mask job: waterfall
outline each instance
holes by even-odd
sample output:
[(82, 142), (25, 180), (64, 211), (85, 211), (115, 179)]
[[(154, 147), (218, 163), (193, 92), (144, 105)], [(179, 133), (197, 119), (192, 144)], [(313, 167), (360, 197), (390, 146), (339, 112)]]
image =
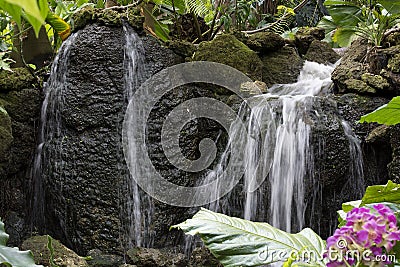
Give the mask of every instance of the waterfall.
[[(44, 162), (46, 157), (51, 157), (56, 155), (47, 155), (43, 150), (45, 144), (52, 139), (63, 135), (63, 130), (61, 116), (59, 111), (64, 103), (64, 96), (63, 92), (67, 89), (66, 78), (68, 74), (69, 55), (71, 46), (74, 42), (78, 33), (74, 33), (64, 42), (60, 48), (59, 52), (55, 58), (52, 66), (49, 80), (44, 85), (45, 98), (42, 105), (40, 120), (40, 130), (38, 138), (38, 146), (36, 151), (32, 173), (33, 181), (32, 180), (33, 200), (31, 205), (32, 209), (32, 227), (38, 227), (39, 229), (43, 229), (45, 225), (45, 202), (44, 182), (42, 179), (42, 162)], [(61, 155), (62, 149), (61, 144), (59, 144), (58, 154)], [(57, 168), (62, 168), (62, 166), (57, 166)]]
[[(128, 192), (126, 207), (126, 211), (128, 218), (128, 228), (126, 232), (128, 237), (128, 247), (136, 246), (151, 247), (154, 239), (154, 237), (150, 228), (151, 219), (154, 212), (154, 206), (150, 197), (141, 191), (132, 176), (128, 172), (126, 186), (125, 190)], [(144, 57), (145, 53), (141, 39), (139, 37), (128, 25), (124, 24), (123, 27), (125, 34), (126, 42), (124, 54), (124, 76), (125, 98), (127, 104), (135, 92), (135, 91), (140, 85), (144, 81), (145, 67)], [(138, 164), (141, 164), (138, 159)]]
[(342, 125), (346, 136), (349, 142), (350, 160), (350, 164), (349, 168), (350, 168), (349, 178), (346, 184), (354, 189), (353, 193), (354, 195), (354, 199), (361, 199), (364, 193), (365, 189), (365, 185), (363, 177), (364, 177), (363, 168), (363, 159), (361, 146), (361, 142), (355, 135), (349, 123), (343, 120)]
[[(289, 232), (297, 231), (303, 228), (306, 205), (305, 196), (305, 180), (313, 180), (314, 166), (313, 146), (311, 142), (313, 122), (310, 117), (310, 113), (318, 114), (313, 108), (314, 99), (327, 94), (331, 81), (330, 76), (334, 67), (306, 61), (297, 82), (292, 84), (282, 84), (271, 87), (268, 93), (250, 98), (240, 109), (239, 115), (246, 126), (245, 131), (240, 125), (233, 122), (229, 131), (229, 140), (226, 150), (223, 154), (217, 167), (204, 178), (203, 184), (219, 178), (230, 155), (229, 144), (235, 140), (241, 140), (241, 148), (245, 169), (243, 180), (241, 215), (244, 219), (263, 221), (267, 220), (276, 227)], [(354, 180), (362, 175), (361, 171), (359, 140), (343, 126), (350, 143), (352, 154), (354, 158)], [(229, 196), (207, 205), (209, 209), (229, 214)], [(218, 194), (219, 188), (215, 188), (210, 194)], [(249, 104), (250, 109), (244, 107)]]

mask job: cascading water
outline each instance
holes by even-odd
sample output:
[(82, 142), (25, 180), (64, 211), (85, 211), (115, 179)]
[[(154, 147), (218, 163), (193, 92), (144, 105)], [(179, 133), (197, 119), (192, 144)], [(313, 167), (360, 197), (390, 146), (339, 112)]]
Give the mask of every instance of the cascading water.
[[(269, 89), (269, 93), (253, 97), (243, 104), (240, 110), (239, 115), (247, 127), (244, 131), (239, 124), (233, 123), (230, 128), (227, 148), (216, 168), (208, 174), (202, 184), (208, 183), (214, 179), (226, 179), (220, 177), (230, 156), (229, 144), (235, 140), (241, 140), (241, 151), (244, 151), (243, 157), (245, 169), (242, 194), (243, 199), (241, 216), (245, 219), (263, 221), (268, 220), (272, 225), (289, 232), (297, 231), (303, 228), (306, 203), (304, 197), (306, 180), (312, 180), (314, 176), (314, 153), (311, 140), (313, 123), (307, 114), (314, 113), (318, 117), (317, 111), (313, 110), (314, 98), (326, 94), (331, 83), (330, 75), (335, 66), (328, 66), (312, 62), (305, 62), (297, 82), (293, 84), (276, 85)], [(343, 127), (350, 144), (351, 157), (354, 163), (351, 169), (352, 177), (359, 181), (362, 176), (362, 159), (359, 141), (344, 122)], [(236, 196), (231, 197), (227, 196), (208, 205), (209, 209), (231, 215), (229, 203), (230, 199), (240, 197)], [(218, 194), (220, 188), (216, 188), (209, 194)], [(266, 197), (266, 192), (270, 192), (270, 198)], [(251, 110), (245, 109), (246, 105), (250, 106)], [(269, 182), (262, 183), (267, 178)]]
[(350, 170), (348, 182), (354, 189), (354, 199), (361, 199), (364, 193), (365, 189), (365, 185), (363, 177), (364, 177), (363, 168), (363, 159), (361, 145), (361, 141), (357, 138), (353, 132), (351, 127), (348, 122), (342, 120), (342, 125), (346, 136), (349, 142), (350, 158)]
[[(154, 210), (154, 206), (150, 197), (139, 190), (139, 187), (131, 175), (127, 173), (126, 191), (128, 192), (127, 201), (127, 214), (129, 219), (127, 233), (129, 238), (128, 243), (129, 247), (135, 246), (152, 247), (154, 236), (150, 230), (150, 225)], [(124, 76), (125, 98), (128, 103), (138, 86), (144, 81), (145, 65), (144, 59), (145, 51), (141, 40), (137, 34), (128, 26), (125, 24), (123, 27), (126, 38), (126, 42), (124, 54), (124, 68), (125, 72)]]
[[(45, 222), (45, 202), (44, 182), (42, 179), (42, 162), (44, 162), (47, 157), (51, 157), (56, 155), (49, 155), (44, 153), (43, 148), (46, 142), (55, 138), (63, 135), (63, 130), (61, 116), (59, 112), (60, 108), (64, 105), (64, 96), (63, 91), (67, 90), (66, 79), (68, 73), (69, 55), (71, 46), (74, 42), (78, 33), (74, 33), (63, 43), (53, 63), (49, 80), (44, 86), (45, 98), (42, 105), (41, 112), (41, 119), (40, 123), (41, 127), (39, 132), (38, 145), (35, 156), (33, 170), (33, 186), (32, 184), (33, 192), (32, 215), (32, 227), (38, 227), (39, 229), (43, 229)], [(61, 143), (57, 153), (61, 154), (62, 150)], [(62, 168), (62, 166), (55, 166), (58, 168)]]

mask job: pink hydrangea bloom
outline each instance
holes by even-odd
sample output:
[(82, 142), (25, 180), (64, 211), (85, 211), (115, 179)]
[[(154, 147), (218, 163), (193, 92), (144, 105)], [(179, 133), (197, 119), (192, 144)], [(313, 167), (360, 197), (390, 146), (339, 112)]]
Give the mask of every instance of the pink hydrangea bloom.
[(336, 230), (334, 234), (327, 239), (327, 251), (324, 255), (328, 260), (327, 267), (349, 266), (353, 266), (360, 262), (367, 266), (384, 266), (391, 263), (386, 255), (390, 253), (396, 242), (400, 240), (400, 231), (397, 226), (397, 219), (393, 212), (386, 206), (382, 204), (375, 204), (372, 209), (364, 207), (354, 209), (347, 213), (346, 220), (346, 225)]

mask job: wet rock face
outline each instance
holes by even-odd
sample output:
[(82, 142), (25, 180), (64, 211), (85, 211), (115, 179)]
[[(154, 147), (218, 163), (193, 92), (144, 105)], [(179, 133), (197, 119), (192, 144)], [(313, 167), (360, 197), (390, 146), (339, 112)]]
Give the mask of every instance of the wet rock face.
[[(122, 153), (120, 138), (123, 116), (125, 107), (123, 78), (124, 74), (123, 60), (124, 56), (125, 34), (121, 27), (107, 27), (94, 24), (89, 25), (80, 32), (71, 48), (64, 97), (65, 104), (60, 106), (60, 112), (65, 135), (59, 138), (55, 138), (45, 145), (45, 153), (47, 159), (44, 163), (44, 179), (46, 186), (46, 230), (80, 253), (86, 253), (89, 249), (98, 248), (105, 252), (118, 252), (121, 248), (121, 230), (126, 219), (122, 211), (126, 193), (123, 189), (127, 172)], [(147, 77), (170, 65), (177, 63), (181, 59), (174, 54), (161, 48), (152, 38), (144, 37), (146, 52)]]
[(118, 193), (122, 185), (124, 173), (118, 158), (120, 154), (118, 132), (118, 128), (121, 122), (119, 115), (124, 106), (123, 87), (123, 47), (125, 42), (122, 28), (100, 27), (96, 25), (91, 25), (82, 30), (71, 47), (68, 70), (66, 81), (68, 90), (63, 91), (65, 103), (60, 110), (65, 136), (52, 139), (44, 147), (44, 153), (47, 159), (43, 163), (43, 177), (45, 186), (46, 202), (46, 229), (43, 229), (79, 253), (85, 252), (96, 244), (97, 248), (112, 247), (119, 247), (118, 235), (120, 226)]

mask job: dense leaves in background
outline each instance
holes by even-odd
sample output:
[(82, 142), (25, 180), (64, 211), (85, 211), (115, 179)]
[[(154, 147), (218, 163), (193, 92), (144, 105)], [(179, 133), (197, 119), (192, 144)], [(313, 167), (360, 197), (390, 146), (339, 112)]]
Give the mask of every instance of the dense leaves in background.
[(29, 251), (21, 251), (17, 248), (6, 247), (6, 244), (9, 236), (5, 231), (4, 227), (4, 223), (0, 221), (0, 265), (3, 264), (6, 266), (19, 267), (44, 267), (41, 265), (36, 265), (33, 259), (32, 253)]
[(361, 36), (367, 39), (376, 46), (380, 46), (385, 36), (385, 32), (393, 27), (400, 22), (400, 1), (384, 0), (328, 0), (324, 3), (330, 15), (331, 16), (325, 16), (318, 25), (326, 30), (327, 36), (327, 41), (331, 41), (341, 47), (348, 47), (354, 39)]

